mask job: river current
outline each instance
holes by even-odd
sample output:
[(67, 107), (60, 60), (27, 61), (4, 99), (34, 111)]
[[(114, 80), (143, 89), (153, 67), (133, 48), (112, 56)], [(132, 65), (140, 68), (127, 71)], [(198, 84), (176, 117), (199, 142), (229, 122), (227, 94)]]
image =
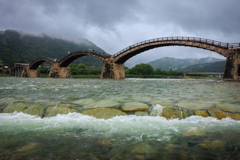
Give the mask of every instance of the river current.
[[(66, 114), (61, 114), (51, 117), (41, 117), (20, 112), (14, 112), (12, 113), (0, 113), (0, 159), (92, 159), (160, 159), (191, 159), (195, 160), (208, 159), (240, 159), (240, 121), (234, 120), (228, 117), (220, 120), (213, 117), (204, 117), (192, 115), (184, 119), (175, 118), (169, 119), (159, 116), (137, 116), (132, 112), (125, 116), (119, 116), (108, 119), (98, 119), (94, 117), (75, 112)], [(27, 78), (0, 78), (0, 102), (1, 112), (12, 103), (21, 102), (28, 104), (37, 104), (48, 107), (53, 106), (57, 107), (60, 104), (74, 104), (79, 101), (89, 101), (89, 103), (96, 103), (104, 100), (117, 102), (116, 108), (120, 108), (124, 103), (133, 102), (140, 102), (148, 105), (152, 109), (160, 108), (159, 113), (162, 107), (150, 105), (152, 101), (164, 100), (170, 102), (174, 107), (177, 103), (184, 102), (207, 104), (213, 104), (213, 109), (217, 103), (229, 103), (240, 107), (240, 84), (236, 83), (211, 80), (136, 79), (114, 80), (88, 79), (73, 79)], [(83, 105), (79, 105), (74, 106), (81, 111)]]

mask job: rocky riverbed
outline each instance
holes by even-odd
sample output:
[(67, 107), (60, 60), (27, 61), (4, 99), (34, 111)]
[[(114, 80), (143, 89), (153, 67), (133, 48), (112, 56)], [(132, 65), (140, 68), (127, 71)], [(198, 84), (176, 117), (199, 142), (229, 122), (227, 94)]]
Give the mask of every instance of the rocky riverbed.
[(0, 159), (117, 159), (236, 159), (240, 158), (240, 141), (239, 137), (240, 125), (240, 99), (239, 95), (240, 83), (233, 83), (209, 80), (176, 80), (132, 79), (121, 80), (61, 79), (38, 79), (10, 78), (0, 78)]

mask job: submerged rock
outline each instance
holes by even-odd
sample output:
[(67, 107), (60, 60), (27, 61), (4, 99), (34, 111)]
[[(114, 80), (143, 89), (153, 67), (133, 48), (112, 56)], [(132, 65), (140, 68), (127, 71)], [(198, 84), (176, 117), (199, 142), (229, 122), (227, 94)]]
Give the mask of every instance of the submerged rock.
[(139, 116), (148, 116), (148, 113), (146, 112), (141, 111), (138, 111), (134, 113), (136, 114), (134, 115)]
[(206, 110), (195, 110), (194, 113), (196, 116), (209, 117), (210, 116), (207, 112)]
[(154, 106), (159, 105), (160, 105), (164, 107), (173, 107), (173, 104), (167, 101), (155, 101), (150, 103)]
[(58, 107), (54, 106), (56, 107), (53, 106), (52, 107), (48, 107), (45, 113), (45, 117), (52, 117), (57, 115), (58, 114), (66, 114), (75, 112), (79, 112), (78, 111), (77, 109), (74, 109), (62, 106)]
[(111, 144), (112, 143), (106, 140), (101, 140), (103, 141), (97, 141), (97, 143), (103, 146), (110, 146)]
[(80, 105), (84, 105), (89, 104), (94, 102), (94, 100), (89, 98), (87, 99), (81, 99), (73, 101), (72, 102), (72, 103)]
[(234, 112), (240, 112), (240, 105), (227, 103), (220, 103), (216, 105), (216, 108), (223, 111)]
[(110, 107), (119, 105), (120, 103), (112, 101), (104, 100), (103, 101), (99, 101), (97, 102), (91, 103), (83, 107), (84, 108), (99, 108)]
[(220, 120), (224, 118), (228, 117), (235, 120), (240, 120), (240, 115), (237, 113), (229, 113), (217, 110), (208, 110), (208, 111), (212, 117), (214, 117)]
[(208, 150), (219, 151), (223, 150), (224, 148), (224, 143), (222, 141), (218, 140), (215, 140), (211, 141), (205, 141), (205, 142), (200, 144), (201, 147)]
[(87, 115), (92, 116), (99, 119), (107, 119), (118, 116), (123, 116), (127, 115), (127, 114), (117, 109), (111, 108), (98, 108), (94, 109), (88, 110), (82, 112), (83, 115)]
[(122, 105), (122, 108), (121, 106), (122, 110), (127, 111), (134, 111), (141, 110), (145, 110), (149, 109), (149, 105), (148, 107), (146, 104), (138, 102), (130, 102), (128, 103), (124, 103), (126, 104)]
[(157, 150), (155, 148), (148, 144), (144, 143), (140, 143), (136, 144), (132, 146), (131, 145), (130, 154), (152, 154), (157, 153)]
[(59, 104), (58, 107), (68, 107), (66, 108), (71, 107), (76, 107), (78, 105), (74, 104), (69, 104), (61, 103), (63, 104)]
[(213, 107), (213, 104), (209, 103), (203, 103), (195, 102), (197, 103), (187, 102), (180, 102), (176, 104), (176, 106), (187, 109), (192, 109), (190, 110), (195, 109), (209, 108)]
[(30, 104), (19, 102), (15, 102), (11, 104), (6, 107), (3, 112), (6, 113), (12, 113), (16, 111), (17, 112), (21, 112), (26, 113), (32, 115), (38, 115), (39, 117), (43, 117), (44, 112), (44, 108), (45, 110), (46, 106), (44, 106), (36, 104)]
[(203, 129), (196, 127), (192, 127), (188, 129), (184, 134), (184, 136), (201, 136), (205, 135), (205, 131)]
[(41, 144), (34, 142), (32, 142), (28, 144), (23, 146), (15, 151), (19, 152), (25, 152), (30, 150), (35, 149), (41, 146)]

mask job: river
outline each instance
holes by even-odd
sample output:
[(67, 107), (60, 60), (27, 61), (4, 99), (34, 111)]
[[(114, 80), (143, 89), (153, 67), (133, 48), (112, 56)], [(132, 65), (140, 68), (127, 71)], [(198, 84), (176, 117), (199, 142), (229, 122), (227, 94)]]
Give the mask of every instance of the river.
[[(240, 122), (238, 118), (240, 110), (240, 84), (238, 83), (209, 80), (159, 79), (136, 79), (114, 80), (88, 79), (61, 79), (39, 78), (11, 78), (0, 78), (0, 159), (94, 159), (109, 159), (113, 160), (122, 159), (165, 159), (191, 159), (195, 160), (208, 159), (240, 159)], [(87, 111), (95, 109), (113, 109), (119, 111), (120, 115), (106, 118), (98, 118), (88, 115)], [(146, 105), (147, 109), (124, 111), (122, 107), (128, 103), (140, 103)], [(170, 111), (175, 113), (179, 116), (169, 117)], [(198, 116), (199, 112), (208, 114), (206, 116)], [(230, 116), (219, 117), (219, 113)]]

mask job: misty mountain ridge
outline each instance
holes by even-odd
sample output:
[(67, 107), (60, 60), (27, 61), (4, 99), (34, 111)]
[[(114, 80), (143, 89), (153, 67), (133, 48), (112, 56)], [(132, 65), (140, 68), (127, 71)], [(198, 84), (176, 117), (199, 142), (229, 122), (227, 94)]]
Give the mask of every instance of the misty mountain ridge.
[[(0, 31), (0, 59), (6, 64), (8, 64), (19, 61), (31, 62), (38, 58), (46, 57), (60, 59), (67, 55), (69, 51), (72, 52), (84, 50), (93, 49), (99, 52), (106, 52), (100, 48), (90, 41), (85, 39), (80, 38), (79, 41), (72, 41), (58, 37), (51, 36), (44, 34), (36, 35), (29, 33), (13, 30), (7, 30), (5, 31)], [(92, 56), (84, 56), (74, 61), (74, 63), (82, 63), (88, 66), (88, 67), (93, 66), (101, 67), (104, 63), (99, 59)]]
[(165, 57), (158, 59), (147, 63), (151, 65), (154, 69), (159, 68), (163, 70), (169, 70), (171, 69), (176, 70), (180, 70), (188, 66), (199, 64), (208, 63), (216, 62), (221, 61), (223, 61), (223, 59), (216, 58), (212, 57), (200, 58), (189, 58), (183, 59), (167, 57)]

